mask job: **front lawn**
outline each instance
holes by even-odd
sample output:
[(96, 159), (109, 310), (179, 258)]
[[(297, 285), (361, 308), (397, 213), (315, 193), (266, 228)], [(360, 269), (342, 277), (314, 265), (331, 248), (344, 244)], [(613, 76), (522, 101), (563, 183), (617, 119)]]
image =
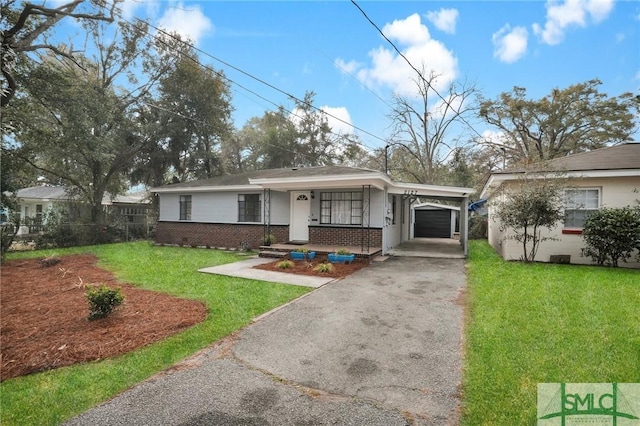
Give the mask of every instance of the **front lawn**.
[(463, 408), (462, 425), (531, 425), (536, 423), (537, 384), (547, 382), (584, 383), (640, 382), (640, 271), (584, 266), (516, 263), (503, 261), (485, 241), (472, 241), (468, 266), (467, 316), (465, 322), (465, 355), (463, 383)]
[(4, 425), (51, 425), (58, 424), (106, 400), (247, 324), (256, 316), (308, 292), (309, 288), (198, 273), (196, 269), (241, 260), (241, 255), (219, 251), (187, 248), (157, 247), (147, 242), (137, 242), (59, 250), (10, 254), (9, 258), (26, 257), (41, 257), (53, 254), (61, 255), (86, 252), (93, 253), (99, 258), (99, 265), (113, 272), (119, 279), (144, 288), (204, 302), (208, 310), (207, 319), (202, 323), (180, 334), (120, 357), (58, 369), (8, 380), (0, 384), (1, 404), (0, 423)]

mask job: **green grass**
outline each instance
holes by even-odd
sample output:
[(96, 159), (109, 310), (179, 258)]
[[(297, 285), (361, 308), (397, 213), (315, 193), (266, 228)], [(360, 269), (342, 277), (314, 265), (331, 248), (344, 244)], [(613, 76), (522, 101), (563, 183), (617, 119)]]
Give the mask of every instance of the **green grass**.
[(119, 279), (144, 288), (204, 302), (208, 309), (207, 319), (202, 323), (171, 337), (120, 357), (58, 369), (8, 380), (0, 384), (1, 405), (0, 424), (5, 425), (51, 425), (58, 424), (106, 400), (247, 324), (258, 315), (308, 292), (309, 288), (198, 273), (199, 268), (237, 261), (241, 256), (220, 251), (169, 247), (154, 247), (148, 241), (58, 250), (10, 254), (9, 258), (49, 256), (91, 252), (98, 256), (100, 266), (112, 271)]
[(640, 271), (584, 266), (516, 263), (503, 261), (485, 241), (472, 241), (468, 266), (467, 316), (465, 330), (465, 364), (463, 382), (463, 425), (536, 425), (537, 384), (547, 382), (586, 383), (640, 382)]

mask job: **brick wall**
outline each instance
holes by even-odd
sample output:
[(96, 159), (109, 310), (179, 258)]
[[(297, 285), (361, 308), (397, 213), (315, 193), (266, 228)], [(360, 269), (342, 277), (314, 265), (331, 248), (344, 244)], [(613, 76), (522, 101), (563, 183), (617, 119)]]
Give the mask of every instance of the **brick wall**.
[(340, 227), (315, 227), (311, 226), (309, 229), (309, 243), (314, 244), (329, 245), (352, 246), (361, 246), (363, 238), (369, 237), (369, 247), (382, 247), (382, 228), (369, 228), (371, 229)]
[[(265, 228), (263, 224), (226, 224), (162, 221), (157, 223), (156, 234), (156, 242), (162, 244), (174, 244), (190, 246), (201, 246), (235, 248), (257, 248), (263, 244)], [(270, 233), (274, 235), (278, 242), (284, 242), (288, 240), (289, 232), (289, 227), (281, 225), (270, 225)]]

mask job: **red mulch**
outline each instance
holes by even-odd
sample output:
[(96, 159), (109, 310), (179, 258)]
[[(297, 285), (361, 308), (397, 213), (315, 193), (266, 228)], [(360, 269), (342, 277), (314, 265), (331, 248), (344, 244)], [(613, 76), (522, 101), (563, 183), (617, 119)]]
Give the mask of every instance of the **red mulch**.
[(292, 261), (294, 267), (285, 269), (278, 268), (277, 264), (283, 259), (279, 259), (272, 262), (260, 265), (254, 266), (254, 268), (279, 272), (298, 274), (322, 277), (342, 278), (369, 265), (369, 261), (359, 259), (349, 264), (337, 263), (333, 265), (333, 272), (323, 273), (314, 271), (314, 268), (319, 264), (327, 261), (326, 256), (314, 259), (312, 262), (304, 261)]
[[(176, 298), (166, 294), (141, 289), (116, 281), (112, 274), (95, 266), (97, 259), (92, 255), (61, 256), (61, 263), (48, 267), (42, 267), (38, 259), (8, 261), (2, 264), (0, 287), (1, 328), (0, 333), (0, 380), (78, 363), (97, 360), (123, 354), (181, 331), (206, 319), (207, 310), (205, 305), (196, 301)], [(121, 287), (125, 299), (123, 304), (108, 317), (92, 321), (88, 320), (89, 309), (85, 294), (87, 285), (103, 283), (110, 287)]]

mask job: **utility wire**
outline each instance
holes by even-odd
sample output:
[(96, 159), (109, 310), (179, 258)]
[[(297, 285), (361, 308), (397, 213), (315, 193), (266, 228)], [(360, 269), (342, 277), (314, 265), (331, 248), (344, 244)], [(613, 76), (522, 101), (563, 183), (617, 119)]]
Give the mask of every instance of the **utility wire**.
[[(317, 107), (312, 104), (300, 99), (299, 98), (284, 90), (279, 88), (274, 85), (215, 56), (174, 36), (174, 35), (167, 32), (141, 19), (136, 17), (136, 19), (147, 24), (162, 34), (186, 45), (198, 52), (236, 71), (292, 99), (334, 119), (378, 140), (386, 143), (386, 141), (378, 136), (340, 118)], [(264, 100), (277, 106), (281, 107), (273, 102), (237, 83), (229, 79), (233, 83)]]
[[(202, 64), (196, 59), (188, 55), (183, 56), (200, 66), (211, 71), (221, 78), (222, 78), (263, 100), (273, 105), (278, 109), (282, 108), (286, 112), (302, 120), (304, 118), (292, 111), (281, 106), (252, 90), (233, 80), (225, 75), (221, 72), (210, 67)], [(150, 24), (147, 24), (168, 37), (170, 37), (177, 41), (206, 55), (211, 56), (199, 49), (197, 49), (192, 45)], [(307, 102), (302, 101), (290, 95), (292, 98), (322, 113), (337, 119), (347, 124), (350, 124), (318, 108)], [(171, 46), (165, 42), (162, 38), (147, 32), (147, 34), (155, 39), (169, 49), (173, 50)], [(359, 141), (351, 141), (372, 152), (376, 150), (368, 146)], [(339, 137), (344, 137), (344, 135), (331, 131), (329, 132), (332, 134)], [(351, 126), (360, 130), (358, 127), (351, 125)], [(179, 114), (177, 114), (184, 118), (188, 118)], [(125, 22), (130, 22), (123, 18)], [(143, 22), (140, 18), (135, 18)], [(181, 54), (183, 52), (177, 52)], [(157, 107), (155, 105), (150, 106)], [(171, 112), (166, 110), (164, 111)]]
[[(265, 101), (299, 119), (304, 119), (299, 115), (281, 106), (254, 91), (231, 79), (221, 72), (215, 69), (200, 63), (197, 59), (180, 51), (176, 52), (180, 54), (197, 65), (214, 73), (219, 77)], [(183, 44), (192, 49), (218, 60), (218, 59), (185, 41), (137, 17), (135, 19), (155, 29), (162, 34), (175, 40)], [(147, 106), (175, 115), (202, 125), (207, 124), (201, 121), (170, 110), (148, 102), (142, 102)], [(307, 102), (302, 101), (295, 97), (279, 89), (275, 89), (302, 103), (309, 106), (315, 110), (332, 117), (359, 130), (364, 131), (344, 121), (318, 108)], [(176, 51), (173, 47), (160, 37), (147, 31), (146, 34), (165, 46), (169, 50)], [(312, 159), (312, 157), (308, 154), (288, 149), (265, 142), (268, 145), (294, 154), (299, 155)], [(350, 141), (355, 143), (372, 152), (376, 150), (368, 146), (359, 141)], [(128, 20), (120, 15), (119, 18), (130, 25), (134, 25)], [(345, 136), (330, 130), (331, 134), (340, 137)], [(276, 86), (269, 85), (271, 88)], [(235, 69), (239, 69), (232, 66), (230, 66)], [(247, 73), (240, 71), (248, 75)]]
[[(449, 108), (453, 109), (449, 101), (444, 98), (430, 83), (422, 74), (408, 59), (402, 52), (384, 33), (379, 27), (358, 4), (355, 0), (351, 0), (351, 2), (363, 15), (367, 20), (382, 36), (404, 60), (417, 74), (421, 79)], [(458, 118), (464, 123), (477, 135), (481, 138), (483, 137), (463, 116), (458, 114)]]

